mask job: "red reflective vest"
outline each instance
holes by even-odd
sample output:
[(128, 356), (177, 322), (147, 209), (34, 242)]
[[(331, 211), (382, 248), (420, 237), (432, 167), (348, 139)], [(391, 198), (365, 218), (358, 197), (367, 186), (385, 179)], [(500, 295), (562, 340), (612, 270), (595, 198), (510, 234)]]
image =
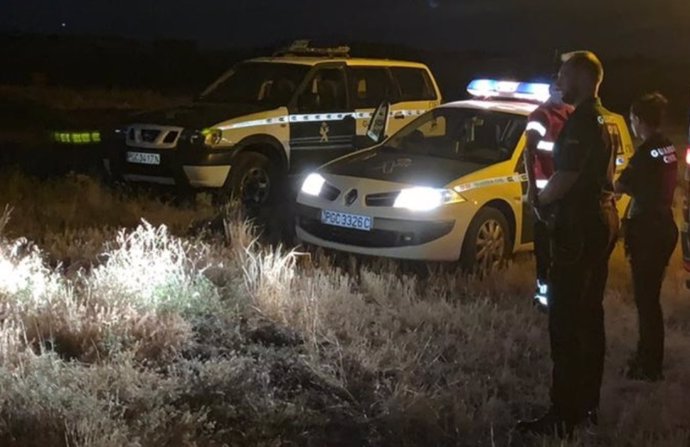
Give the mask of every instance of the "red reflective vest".
[(529, 115), (527, 129), (537, 131), (541, 137), (537, 148), (536, 157), (534, 161), (535, 179), (544, 181), (549, 179), (554, 174), (553, 151), (553, 147), (566, 122), (574, 110), (573, 106), (565, 104), (556, 104), (548, 102), (540, 106)]

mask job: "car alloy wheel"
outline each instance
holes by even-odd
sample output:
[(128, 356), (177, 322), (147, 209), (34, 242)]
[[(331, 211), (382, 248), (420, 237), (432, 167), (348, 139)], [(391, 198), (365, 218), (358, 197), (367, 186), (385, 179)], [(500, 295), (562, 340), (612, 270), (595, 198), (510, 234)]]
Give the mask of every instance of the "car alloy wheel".
[(505, 256), (506, 239), (502, 225), (497, 221), (493, 219), (489, 219), (484, 222), (477, 233), (476, 244), (477, 249), (476, 256), (476, 266), (478, 271), (483, 274), (489, 273), (499, 268)]

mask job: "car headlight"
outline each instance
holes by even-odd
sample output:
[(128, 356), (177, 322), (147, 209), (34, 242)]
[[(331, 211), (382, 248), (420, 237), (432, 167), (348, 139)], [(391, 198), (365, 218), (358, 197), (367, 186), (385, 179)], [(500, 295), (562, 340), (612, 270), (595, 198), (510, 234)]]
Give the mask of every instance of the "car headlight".
[(312, 173), (307, 176), (302, 185), (301, 191), (308, 195), (315, 196), (319, 196), (323, 187), (325, 183), (325, 179), (321, 175), (316, 173)]
[(394, 203), (394, 208), (403, 208), (415, 211), (429, 211), (444, 205), (452, 203), (463, 202), (464, 198), (454, 191), (449, 189), (440, 189), (425, 187), (415, 187), (402, 190), (397, 197)]
[(204, 144), (208, 146), (215, 146), (221, 143), (223, 138), (222, 130), (218, 129), (204, 129), (201, 133), (204, 138)]

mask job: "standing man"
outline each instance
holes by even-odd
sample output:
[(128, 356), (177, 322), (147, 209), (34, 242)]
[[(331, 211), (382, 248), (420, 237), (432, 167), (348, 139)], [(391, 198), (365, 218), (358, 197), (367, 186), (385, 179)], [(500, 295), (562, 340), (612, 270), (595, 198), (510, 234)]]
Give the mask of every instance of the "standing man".
[(627, 375), (630, 379), (657, 381), (663, 378), (662, 370), (664, 345), (664, 329), (663, 316), (660, 300), (660, 291), (666, 267), (678, 241), (678, 230), (673, 217), (672, 207), (678, 172), (676, 150), (671, 141), (660, 132), (668, 101), (660, 93), (654, 93), (643, 96), (632, 104), (630, 115), (631, 126), (635, 136), (643, 140), (616, 184), (616, 192), (631, 195), (632, 202), (627, 219), (625, 243), (632, 270), (635, 301), (638, 309), (639, 339), (636, 356), (630, 361)]
[(555, 173), (538, 197), (540, 208), (550, 207), (553, 211), (551, 290), (549, 309), (549, 327), (553, 368), (553, 381), (551, 391), (551, 407), (547, 414), (537, 420), (519, 423), (517, 428), (519, 432), (545, 435), (570, 436), (576, 427), (591, 422), (596, 423), (603, 369), (605, 346), (603, 296), (608, 274), (608, 264), (618, 227), (618, 219), (613, 196), (613, 176), (615, 165), (611, 141), (605, 126), (604, 116), (608, 114), (601, 104), (598, 94), (603, 77), (603, 67), (597, 56), (590, 52), (574, 52), (564, 56), (557, 83), (563, 94), (564, 101), (575, 106), (575, 110), (566, 124), (554, 147)]
[[(538, 193), (543, 189), (554, 172), (553, 161), (553, 150), (555, 142), (574, 109), (571, 105), (563, 103), (561, 92), (553, 82), (550, 87), (550, 97), (548, 101), (541, 105), (529, 116), (526, 131), (527, 144), (524, 154), (524, 159), (528, 180), (527, 199), (533, 207), (538, 208)], [(550, 248), (550, 238), (548, 226), (539, 219), (535, 219), (534, 230), (534, 250), (536, 263), (537, 281), (536, 293), (534, 298), (536, 305), (543, 309), (548, 309), (548, 272), (551, 261)]]

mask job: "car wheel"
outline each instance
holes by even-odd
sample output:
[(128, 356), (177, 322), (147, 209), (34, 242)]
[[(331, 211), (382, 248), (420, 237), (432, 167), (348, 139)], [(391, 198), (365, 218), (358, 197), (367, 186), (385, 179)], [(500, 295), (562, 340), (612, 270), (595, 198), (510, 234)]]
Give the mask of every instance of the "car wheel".
[(500, 268), (511, 253), (512, 239), (508, 222), (503, 213), (493, 207), (487, 207), (480, 210), (472, 221), (466, 233), (461, 255), (461, 265), (464, 271), (482, 276)]
[(225, 204), (234, 199), (239, 201), (244, 207), (250, 210), (257, 210), (274, 202), (280, 177), (278, 168), (265, 155), (255, 152), (243, 152), (236, 157), (231, 168), (231, 173), (224, 186), (219, 193), (217, 199), (220, 204)]

